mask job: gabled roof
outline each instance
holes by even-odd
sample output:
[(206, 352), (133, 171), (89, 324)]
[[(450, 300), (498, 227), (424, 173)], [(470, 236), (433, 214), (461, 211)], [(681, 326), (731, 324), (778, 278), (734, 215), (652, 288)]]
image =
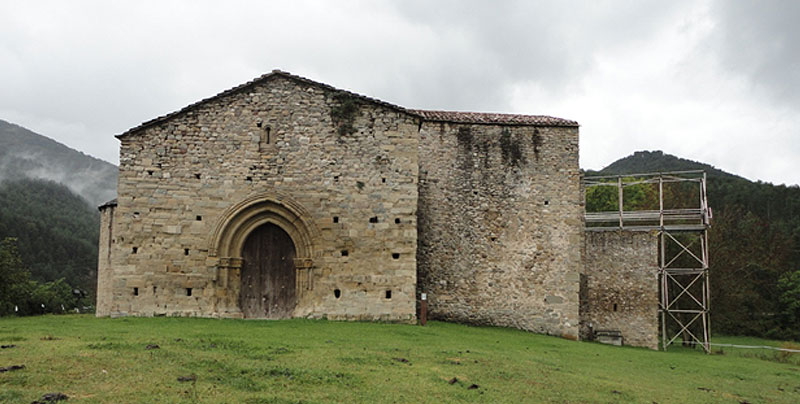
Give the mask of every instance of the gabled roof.
[(461, 123), (490, 124), (528, 125), (541, 126), (578, 126), (577, 122), (569, 120), (547, 116), (491, 113), (444, 111), (412, 110), (374, 98), (336, 88), (327, 84), (315, 81), (280, 70), (273, 71), (247, 82), (191, 104), (181, 109), (147, 121), (120, 134), (115, 136), (119, 138), (168, 120), (180, 114), (191, 110), (216, 99), (242, 91), (246, 90), (256, 85), (277, 77), (284, 77), (298, 82), (316, 86), (327, 90), (344, 93), (367, 102), (379, 105), (429, 121)]

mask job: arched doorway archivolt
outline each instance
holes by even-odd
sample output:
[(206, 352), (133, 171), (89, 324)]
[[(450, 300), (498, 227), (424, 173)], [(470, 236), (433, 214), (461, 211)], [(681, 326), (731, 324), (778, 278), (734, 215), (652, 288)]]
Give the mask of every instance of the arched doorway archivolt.
[(298, 297), (302, 297), (304, 290), (310, 290), (315, 253), (314, 249), (316, 237), (319, 233), (314, 225), (310, 214), (298, 203), (287, 196), (276, 192), (270, 192), (252, 195), (228, 208), (221, 216), (209, 240), (209, 256), (218, 258), (218, 267), (217, 282), (218, 286), (227, 289), (232, 302), (238, 300), (240, 270), (242, 266), (242, 250), (249, 235), (264, 224), (273, 224), (279, 227), (289, 235), (294, 245), (296, 253), (294, 264), (297, 271), (297, 285)]
[(314, 240), (317, 232), (309, 214), (301, 205), (285, 195), (273, 192), (252, 195), (227, 209), (218, 221), (209, 241), (209, 255), (213, 257), (240, 259), (242, 247), (248, 235), (256, 228), (265, 223), (272, 223), (282, 228), (292, 239), (297, 250), (297, 258), (314, 259)]

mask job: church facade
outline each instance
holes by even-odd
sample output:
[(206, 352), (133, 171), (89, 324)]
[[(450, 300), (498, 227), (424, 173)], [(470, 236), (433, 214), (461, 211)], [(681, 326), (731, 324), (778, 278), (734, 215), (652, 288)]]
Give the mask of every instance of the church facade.
[(585, 242), (576, 122), (547, 116), (410, 110), (278, 70), (120, 134), (118, 199), (102, 206), (97, 308), (97, 316), (193, 316), (235, 318), (281, 318), (298, 317), (415, 322), (421, 293), (427, 294), (430, 318), (510, 327), (572, 338), (580, 337), (579, 299)]

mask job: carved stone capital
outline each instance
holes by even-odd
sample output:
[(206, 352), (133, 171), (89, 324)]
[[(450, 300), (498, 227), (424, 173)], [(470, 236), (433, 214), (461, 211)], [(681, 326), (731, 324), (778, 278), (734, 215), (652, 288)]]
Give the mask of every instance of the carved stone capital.
[(233, 257), (220, 257), (218, 266), (221, 268), (241, 268), (243, 261), (241, 258)]
[(313, 267), (313, 260), (310, 258), (294, 258), (294, 264), (296, 269), (309, 269)]

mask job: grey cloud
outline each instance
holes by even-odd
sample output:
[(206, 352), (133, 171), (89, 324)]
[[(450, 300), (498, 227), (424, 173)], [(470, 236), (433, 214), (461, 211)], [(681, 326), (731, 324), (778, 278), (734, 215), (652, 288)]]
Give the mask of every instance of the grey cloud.
[(711, 15), (716, 23), (709, 48), (719, 58), (721, 65), (729, 71), (747, 77), (755, 88), (765, 91), (775, 101), (789, 103), (794, 108), (800, 107), (800, 21), (800, 2), (792, 0), (774, 1), (728, 1), (716, 0), (711, 7)]
[[(691, 36), (686, 46), (695, 53), (669, 67), (642, 60), (643, 50), (662, 49), (682, 23), (691, 28), (709, 2), (648, 0), (555, 1), (389, 0), (250, 2), (173, 1), (167, 2), (0, 2), (0, 116), (115, 163), (119, 146), (112, 136), (151, 118), (165, 114), (277, 68), (411, 108), (499, 111), (562, 115), (583, 122), (582, 139), (603, 138), (603, 146), (635, 147), (624, 139), (648, 126), (648, 134), (666, 130), (648, 120), (681, 103), (702, 106), (754, 102), (746, 108), (759, 113), (771, 107), (745, 94), (740, 98), (735, 75), (746, 77), (780, 102), (797, 103), (800, 85), (796, 28), (792, 24), (800, 3), (765, 2), (761, 3), (717, 2), (709, 8), (709, 17), (717, 20), (710, 37), (700, 44)], [(637, 127), (624, 110), (632, 101), (643, 120)], [(635, 81), (649, 77), (672, 90)], [(527, 87), (536, 92), (537, 99), (518, 92)], [(760, 118), (743, 120), (743, 124), (761, 125)], [(721, 136), (709, 129), (707, 137)]]
[[(593, 63), (595, 55), (621, 43), (647, 39), (685, 7), (685, 2), (641, 1), (607, 3), (585, 2), (502, 1), (497, 2), (460, 1), (430, 2), (419, 0), (393, 2), (398, 12), (420, 27), (432, 31), (443, 45), (423, 69), (413, 72), (403, 87), (414, 89), (412, 94), (405, 94), (403, 98), (424, 100), (424, 107), (509, 110), (509, 89), (516, 83), (534, 83), (545, 91), (563, 94), (574, 88)], [(460, 48), (451, 46), (454, 42), (467, 45)]]

